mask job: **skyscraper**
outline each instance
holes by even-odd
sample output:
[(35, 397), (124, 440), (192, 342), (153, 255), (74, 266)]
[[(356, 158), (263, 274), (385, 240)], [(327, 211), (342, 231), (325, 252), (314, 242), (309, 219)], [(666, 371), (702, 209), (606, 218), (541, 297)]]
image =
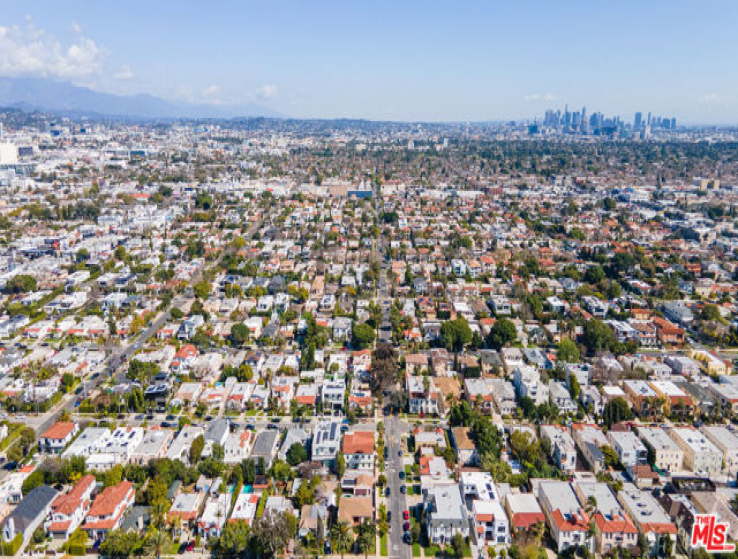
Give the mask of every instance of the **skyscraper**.
[(635, 114), (633, 126), (635, 130), (639, 130), (641, 128), (642, 124), (642, 113), (640, 112), (636, 112)]

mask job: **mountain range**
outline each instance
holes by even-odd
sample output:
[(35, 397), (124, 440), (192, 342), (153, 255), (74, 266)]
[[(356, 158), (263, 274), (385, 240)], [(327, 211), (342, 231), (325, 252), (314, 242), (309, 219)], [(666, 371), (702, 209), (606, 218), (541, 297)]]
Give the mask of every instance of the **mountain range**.
[(106, 93), (64, 82), (46, 78), (0, 77), (0, 107), (18, 108), (24, 110), (38, 110), (68, 116), (98, 116), (155, 119), (198, 118), (224, 118), (261, 116), (266, 117), (280, 117), (283, 116), (270, 109), (254, 104), (248, 104), (236, 106), (221, 106), (168, 101), (148, 94), (120, 95)]

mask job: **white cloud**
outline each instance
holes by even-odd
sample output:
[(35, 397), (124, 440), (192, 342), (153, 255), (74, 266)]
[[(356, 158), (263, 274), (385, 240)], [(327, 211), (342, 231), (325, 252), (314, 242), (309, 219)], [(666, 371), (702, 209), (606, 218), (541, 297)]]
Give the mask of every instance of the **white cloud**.
[(128, 65), (124, 65), (113, 77), (117, 80), (126, 81), (132, 80), (135, 76)]
[(529, 102), (536, 101), (548, 101), (548, 102), (556, 100), (556, 96), (550, 93), (543, 94), (535, 93), (524, 96), (524, 100)]
[(70, 28), (72, 32), (76, 35), (81, 35), (82, 31), (81, 27), (78, 23), (73, 21), (71, 24)]
[(220, 87), (216, 85), (212, 85), (210, 86), (204, 90), (203, 95), (210, 98), (215, 97), (220, 93)]
[(699, 101), (701, 104), (712, 105), (721, 105), (725, 104), (726, 100), (724, 97), (715, 92), (711, 92), (705, 94), (700, 97)]
[(264, 99), (268, 99), (274, 97), (277, 92), (277, 86), (274, 84), (268, 84), (264, 85), (257, 90), (257, 97)]
[(27, 18), (27, 24), (24, 29), (17, 26), (7, 27), (0, 27), (0, 74), (8, 76), (21, 76), (54, 77), (76, 81), (83, 81), (100, 75), (103, 67), (103, 63), (109, 54), (107, 50), (90, 39), (78, 35), (70, 44), (64, 44), (58, 39), (41, 28), (37, 27), (31, 18)]

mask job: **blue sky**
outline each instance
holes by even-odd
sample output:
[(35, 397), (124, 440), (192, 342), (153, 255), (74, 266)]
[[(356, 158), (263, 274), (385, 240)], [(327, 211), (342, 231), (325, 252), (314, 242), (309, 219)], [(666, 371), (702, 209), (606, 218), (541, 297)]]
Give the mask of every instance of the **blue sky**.
[(218, 1), (199, 2), (159, 0), (114, 2), (86, 0), (0, 0), (0, 75), (45, 75), (116, 93), (150, 93), (164, 98), (225, 105), (260, 104), (292, 117), (353, 117), (400, 120), (486, 120), (540, 116), (547, 108), (580, 107), (631, 117), (636, 110), (677, 116), (684, 123), (738, 123), (738, 1), (590, 1), (586, 2), (518, 1), (441, 2), (429, 1)]

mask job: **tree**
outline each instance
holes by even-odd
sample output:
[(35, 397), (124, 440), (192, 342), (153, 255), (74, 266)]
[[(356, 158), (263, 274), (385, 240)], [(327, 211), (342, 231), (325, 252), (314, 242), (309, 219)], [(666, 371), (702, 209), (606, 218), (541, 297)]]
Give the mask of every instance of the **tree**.
[(465, 399), (452, 407), (449, 417), (450, 426), (468, 426), (473, 416), (473, 412), (469, 403)]
[(339, 478), (341, 478), (345, 472), (346, 467), (344, 458), (343, 454), (339, 452), (336, 458), (333, 469), (335, 475)]
[(203, 449), (204, 451), (205, 441), (203, 435), (200, 435), (193, 440), (190, 448), (189, 455), (190, 463), (194, 465), (198, 463), (202, 455)]
[(579, 396), (581, 388), (578, 379), (575, 374), (569, 374), (569, 389), (572, 399), (576, 402)]
[(24, 496), (31, 492), (32, 490), (45, 484), (45, 479), (44, 472), (39, 468), (37, 468), (23, 481), (21, 489)]
[(332, 526), (330, 533), (330, 537), (334, 550), (337, 551), (341, 554), (341, 558), (343, 559), (345, 553), (350, 550), (353, 540), (349, 526), (347, 522), (339, 521)]
[(560, 342), (557, 348), (557, 358), (558, 362), (567, 363), (575, 363), (579, 362), (580, 356), (579, 348), (577, 346), (569, 337), (563, 337)]
[(155, 556), (160, 559), (162, 551), (171, 543), (171, 537), (166, 531), (158, 529), (154, 529), (149, 532), (146, 538), (145, 548), (147, 552)]
[(368, 555), (369, 550), (373, 548), (376, 542), (376, 535), (377, 529), (375, 523), (368, 519), (364, 519), (355, 529), (357, 536), (357, 542), (359, 553), (363, 552), (366, 558)]
[(352, 342), (354, 346), (363, 349), (367, 348), (373, 344), (375, 337), (375, 330), (365, 323), (354, 324), (352, 335)]
[(287, 461), (290, 466), (294, 467), (307, 460), (308, 459), (308, 455), (307, 451), (303, 445), (296, 442), (290, 446), (286, 454)]
[(587, 348), (591, 352), (606, 350), (610, 350), (618, 344), (617, 339), (612, 329), (599, 319), (591, 319), (584, 323), (582, 341)]
[(10, 293), (25, 293), (37, 290), (37, 281), (33, 276), (22, 274), (14, 276), (6, 282), (6, 291)]
[(248, 328), (245, 324), (241, 323), (237, 323), (232, 326), (231, 331), (231, 337), (233, 341), (239, 345), (243, 345), (249, 338), (250, 332)]
[(140, 539), (139, 535), (133, 532), (124, 532), (120, 530), (113, 530), (107, 534), (105, 539), (100, 545), (99, 550), (99, 554), (105, 557), (115, 559), (126, 559), (134, 555), (137, 551), (141, 549), (143, 543)]
[(375, 392), (382, 392), (387, 390), (397, 382), (397, 355), (394, 348), (391, 344), (379, 343), (372, 354), (372, 382)]
[(490, 330), (487, 340), (488, 345), (493, 348), (498, 350), (518, 338), (517, 337), (517, 330), (514, 324), (510, 320), (503, 318), (499, 318), (495, 323)]
[(601, 266), (594, 266), (587, 269), (584, 278), (585, 281), (591, 284), (597, 284), (602, 281), (605, 277), (605, 273)]
[(245, 521), (239, 520), (238, 521), (226, 523), (221, 534), (214, 548), (217, 557), (232, 558), (240, 557), (249, 545), (251, 537), (251, 532), (248, 524)]
[(456, 319), (451, 321), (446, 321), (442, 324), (440, 333), (444, 346), (450, 351), (460, 351), (468, 344), (472, 341), (472, 332), (465, 318), (461, 316)]
[(453, 557), (456, 559), (463, 559), (464, 555), (465, 547), (465, 541), (463, 536), (457, 531), (453, 536), (451, 541), (453, 553)]
[(204, 280), (197, 282), (193, 287), (194, 293), (197, 298), (202, 299), (207, 299), (211, 292), (212, 287), (210, 283)]
[(292, 528), (292, 523), (287, 518), (288, 515), (284, 513), (272, 513), (264, 515), (255, 521), (252, 531), (260, 550), (268, 557), (273, 557), (286, 548), (289, 541), (294, 535)]
[(603, 423), (609, 428), (614, 424), (633, 419), (634, 415), (627, 402), (623, 397), (616, 397), (607, 402), (603, 410)]

